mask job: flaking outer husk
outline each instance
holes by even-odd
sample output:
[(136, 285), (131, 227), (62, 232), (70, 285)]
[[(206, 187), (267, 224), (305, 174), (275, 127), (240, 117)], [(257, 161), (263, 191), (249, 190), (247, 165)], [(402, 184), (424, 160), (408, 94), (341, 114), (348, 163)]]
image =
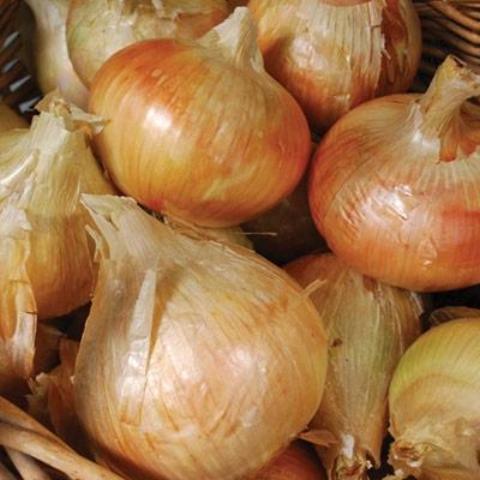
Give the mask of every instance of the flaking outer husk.
[(318, 446), (317, 450), (331, 480), (366, 479), (368, 469), (380, 463), (381, 446), (387, 431), (387, 396), (390, 379), (401, 356), (408, 346), (420, 333), (420, 315), (422, 311), (422, 301), (416, 294), (388, 286), (361, 275), (348, 267), (331, 253), (304, 257), (287, 265), (286, 269), (303, 287), (316, 280), (319, 284), (310, 296), (325, 322), (329, 338), (329, 363), (325, 393), (320, 407), (312, 422), (312, 428), (331, 433), (331, 438), (326, 446)]
[(401, 478), (411, 475), (422, 480), (471, 480), (480, 478), (480, 466), (478, 462), (480, 447), (480, 372), (478, 367), (480, 359), (480, 318), (465, 318), (450, 321), (433, 328), (419, 338), (406, 353), (399, 364), (391, 383), (389, 395), (390, 419), (390, 430), (395, 440), (391, 448), (389, 460), (396, 470), (396, 474)]
[(244, 248), (209, 240), (197, 240), (178, 233), (146, 214), (130, 199), (101, 196), (83, 196), (96, 224), (93, 234), (97, 243), (100, 265), (98, 282), (80, 350), (75, 373), (75, 400), (79, 417), (95, 448), (97, 460), (132, 479), (164, 478), (187, 480), (241, 479), (251, 477), (292, 441), (298, 432), (305, 428), (319, 404), (324, 380), (326, 355), (322, 322), (312, 304), (295, 282), (271, 264)]

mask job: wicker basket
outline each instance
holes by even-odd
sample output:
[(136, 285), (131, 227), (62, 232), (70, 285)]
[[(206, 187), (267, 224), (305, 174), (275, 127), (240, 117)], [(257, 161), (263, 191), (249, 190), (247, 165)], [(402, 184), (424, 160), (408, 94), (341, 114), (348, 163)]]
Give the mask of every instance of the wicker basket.
[(431, 78), (439, 65), (449, 53), (453, 53), (480, 72), (480, 0), (434, 0), (426, 1), (416, 0), (416, 7), (422, 23), (423, 39), (424, 43), (423, 50), (423, 56), (417, 83), (423, 89), (428, 85)]

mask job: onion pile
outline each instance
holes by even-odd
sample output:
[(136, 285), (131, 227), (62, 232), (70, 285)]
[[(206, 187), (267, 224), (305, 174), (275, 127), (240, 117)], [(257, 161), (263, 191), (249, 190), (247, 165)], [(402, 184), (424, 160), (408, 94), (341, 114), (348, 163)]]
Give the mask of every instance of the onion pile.
[[(30, 0), (16, 11), (17, 0), (9, 0), (1, 10), (10, 16), (31, 7), (34, 12), (10, 24), (0, 18), (5, 39), (14, 28), (20, 34), (4, 44), (5, 79), (35, 62), (36, 79), (47, 96), (27, 115), (31, 124), (0, 102), (0, 479), (11, 480), (272, 480), (480, 480), (480, 312), (474, 283), (480, 282), (480, 106), (469, 99), (480, 95), (480, 74), (453, 57), (447, 57), (424, 95), (407, 93), (420, 61), (421, 39), (418, 17), (410, 0)], [(21, 113), (29, 103), (15, 103), (35, 78), (18, 88), (3, 79), (4, 101)], [(446, 6), (435, 5), (431, 15), (452, 11)]]

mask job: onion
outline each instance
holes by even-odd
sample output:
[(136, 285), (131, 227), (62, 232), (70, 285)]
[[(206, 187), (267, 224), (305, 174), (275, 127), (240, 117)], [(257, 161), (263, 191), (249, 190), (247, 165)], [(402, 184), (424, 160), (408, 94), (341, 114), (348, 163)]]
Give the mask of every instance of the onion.
[(480, 448), (480, 318), (471, 318), (450, 321), (432, 329), (420, 337), (410, 348), (400, 362), (393, 378), (389, 394), (391, 432), (395, 439), (390, 452), (390, 462), (395, 468), (396, 478), (405, 478), (410, 475), (423, 480), (477, 480), (480, 476), (480, 467), (478, 459)]
[(331, 480), (366, 478), (366, 470), (372, 466), (372, 461), (379, 467), (382, 442), (387, 432), (387, 397), (389, 384), (395, 368), (406, 348), (420, 333), (420, 317), (422, 306), (418, 295), (379, 283), (352, 270), (331, 254), (306, 256), (287, 265), (286, 271), (304, 287), (318, 282), (311, 296), (320, 316), (324, 319), (330, 341), (327, 378), (324, 397), (311, 425), (313, 429), (329, 432), (331, 440), (327, 446), (316, 448)]
[[(89, 218), (78, 200), (82, 192), (99, 193), (114, 192), (103, 176), (89, 148), (89, 136), (86, 132), (98, 119), (70, 106), (58, 97), (49, 96), (37, 108), (43, 111), (34, 119), (30, 129), (11, 130), (0, 134), (0, 261), (1, 267), (0, 278), (0, 391), (12, 393), (22, 383), (33, 374), (37, 316), (41, 320), (65, 314), (88, 302), (94, 280), (93, 253), (85, 229)], [(42, 347), (49, 346), (43, 336)]]
[(98, 281), (76, 364), (74, 388), (78, 416), (93, 445), (98, 460), (130, 479), (209, 480), (241, 479), (252, 475), (278, 454), (307, 426), (321, 401), (326, 365), (326, 343), (322, 322), (305, 292), (282, 271), (247, 249), (207, 240), (200, 241), (181, 235), (147, 214), (129, 198), (84, 196), (98, 230), (94, 235), (101, 260)]
[(311, 451), (310, 451), (300, 442), (295, 442), (286, 450), (269, 466), (259, 475), (254, 480), (324, 480), (325, 476), (322, 468), (318, 460)]
[(104, 62), (115, 53), (125, 47), (142, 40), (157, 38), (195, 38), (204, 34), (228, 15), (228, 7), (225, 0), (71, 0), (67, 26), (67, 35), (69, 52), (76, 71), (85, 84), (90, 86), (95, 74)]
[(305, 176), (292, 194), (287, 197), (272, 209), (260, 216), (243, 224), (242, 228), (253, 243), (255, 250), (263, 256), (276, 263), (282, 264), (314, 251), (326, 251), (326, 244), (319, 234), (312, 219), (308, 203), (307, 184), (307, 176)]
[(421, 34), (420, 23), (411, 0), (251, 0), (248, 5), (258, 23), (260, 47), (264, 56), (267, 71), (291, 92), (303, 108), (313, 128), (320, 131), (324, 131), (349, 110), (364, 101), (391, 93), (406, 91), (412, 82), (418, 67), (421, 51)]
[(0, 102), (0, 132), (6, 131), (15, 128), (24, 128), (28, 126), (28, 124), (25, 119), (24, 119), (8, 106), (2, 102)]
[(81, 107), (85, 107), (87, 103), (88, 91), (78, 77), (74, 70), (68, 55), (66, 39), (66, 22), (69, 0), (25, 0), (34, 13), (36, 24), (35, 37), (33, 43), (36, 66), (36, 79), (43, 93), (48, 93), (57, 89), (65, 99)]
[(197, 43), (168, 40), (145, 41), (127, 48), (113, 56), (100, 70), (92, 87), (91, 110), (110, 121), (96, 140), (102, 160), (119, 188), (149, 208), (207, 227), (221, 227), (237, 225), (271, 208), (294, 189), (307, 165), (310, 148), (310, 136), (305, 118), (293, 98), (264, 71), (260, 53), (256, 46), (255, 28), (245, 7), (239, 7), (225, 22), (211, 31)]
[(480, 107), (465, 102), (469, 97), (480, 94), (480, 77), (450, 57), (440, 67), (426, 95), (400, 95), (381, 98), (359, 107), (342, 118), (330, 131), (319, 146), (313, 162), (309, 193), (311, 209), (316, 224), (331, 249), (348, 264), (363, 273), (388, 283), (417, 291), (434, 291), (458, 288), (480, 282), (480, 194)]

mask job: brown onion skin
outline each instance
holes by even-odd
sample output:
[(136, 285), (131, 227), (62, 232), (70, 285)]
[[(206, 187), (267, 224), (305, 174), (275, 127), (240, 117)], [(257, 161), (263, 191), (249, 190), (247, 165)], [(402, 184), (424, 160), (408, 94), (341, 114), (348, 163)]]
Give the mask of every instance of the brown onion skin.
[(361, 103), (379, 96), (407, 91), (413, 81), (419, 64), (421, 52), (421, 30), (419, 20), (411, 0), (388, 0), (384, 2), (374, 0), (251, 0), (248, 5), (257, 22), (259, 31), (259, 45), (264, 57), (267, 71), (291, 92), (303, 108), (313, 129), (320, 132), (327, 130), (332, 124), (348, 111)]
[(305, 176), (292, 194), (287, 197), (271, 210), (260, 216), (242, 225), (244, 231), (253, 244), (255, 251), (277, 264), (284, 264), (306, 254), (316, 251), (327, 251), (328, 247), (316, 228), (311, 216), (308, 200), (307, 176)]
[(270, 77), (253, 69), (241, 69), (229, 62), (215, 56), (216, 52), (191, 43), (165, 39), (141, 42), (122, 50), (105, 63), (96, 76), (91, 93), (90, 110), (105, 117), (109, 123), (95, 141), (102, 160), (118, 188), (153, 210), (181, 218), (201, 226), (214, 227), (234, 226), (270, 209), (293, 190), (304, 172), (308, 161), (310, 146), (308, 126), (304, 116), (294, 99)]
[(325, 480), (326, 478), (322, 467), (316, 455), (302, 442), (296, 441), (289, 446), (277, 459), (260, 474), (254, 480)]
[(480, 143), (480, 110), (472, 105), (462, 104), (469, 95), (469, 89), (480, 89), (480, 78), (467, 84), (461, 76), (467, 74), (450, 63), (430, 91), (431, 105), (426, 102), (427, 95), (397, 95), (374, 100), (359, 107), (342, 118), (328, 133), (319, 147), (313, 161), (309, 191), (309, 199), (314, 221), (330, 247), (341, 259), (364, 274), (394, 285), (416, 291), (437, 291), (461, 288), (480, 282), (480, 198), (479, 194), (480, 178), (478, 147)]

